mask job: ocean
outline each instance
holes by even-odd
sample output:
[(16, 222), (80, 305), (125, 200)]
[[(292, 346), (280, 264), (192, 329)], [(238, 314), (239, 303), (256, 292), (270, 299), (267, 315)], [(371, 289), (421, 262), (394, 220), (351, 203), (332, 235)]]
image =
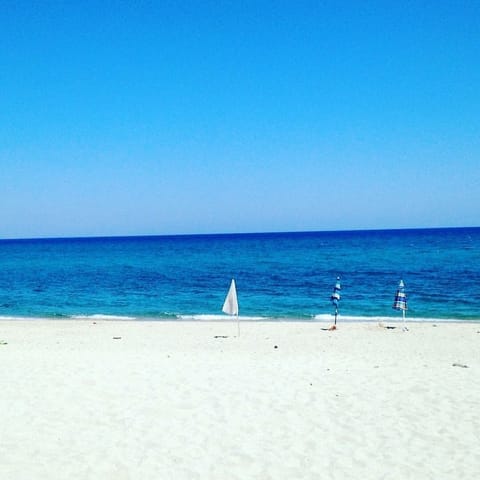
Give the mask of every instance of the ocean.
[(236, 281), (241, 318), (256, 320), (278, 320), (331, 321), (334, 310), (330, 298), (338, 275), (342, 286), (338, 321), (360, 321), (380, 317), (390, 320), (401, 319), (401, 312), (391, 309), (400, 278), (405, 282), (408, 305), (407, 319), (480, 321), (480, 228), (438, 229), (240, 234), (15, 240), (0, 240), (0, 318), (52, 318), (186, 320), (221, 320), (226, 318), (221, 309), (232, 278)]

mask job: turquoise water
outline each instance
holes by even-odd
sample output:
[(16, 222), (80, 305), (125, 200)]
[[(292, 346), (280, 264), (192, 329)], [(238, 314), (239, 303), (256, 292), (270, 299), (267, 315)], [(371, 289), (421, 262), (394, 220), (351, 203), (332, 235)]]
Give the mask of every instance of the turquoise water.
[(120, 317), (166, 319), (222, 319), (221, 308), (232, 277), (236, 279), (241, 317), (276, 319), (330, 319), (333, 312), (330, 298), (337, 275), (341, 277), (340, 319), (353, 320), (376, 316), (398, 318), (400, 314), (392, 306), (398, 282), (403, 277), (408, 300), (407, 317), (413, 319), (437, 319), (480, 320), (480, 228), (454, 229), (290, 233), (149, 237), (15, 240), (0, 240), (0, 317), (57, 318)]

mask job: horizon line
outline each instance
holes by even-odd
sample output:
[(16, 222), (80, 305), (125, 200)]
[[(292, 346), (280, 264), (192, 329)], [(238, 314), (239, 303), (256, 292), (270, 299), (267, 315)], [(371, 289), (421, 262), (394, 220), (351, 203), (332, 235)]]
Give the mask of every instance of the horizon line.
[(416, 227), (394, 228), (362, 228), (329, 230), (296, 230), (274, 231), (238, 232), (191, 233), (152, 234), (102, 235), (53, 236), (25, 237), (20, 237), (0, 238), (0, 242), (7, 241), (22, 241), (55, 240), (108, 239), (135, 238), (162, 238), (185, 237), (202, 237), (241, 236), (295, 234), (340, 233), (382, 232), (434, 230), (452, 230), (479, 229), (480, 226), (452, 226), (447, 227)]

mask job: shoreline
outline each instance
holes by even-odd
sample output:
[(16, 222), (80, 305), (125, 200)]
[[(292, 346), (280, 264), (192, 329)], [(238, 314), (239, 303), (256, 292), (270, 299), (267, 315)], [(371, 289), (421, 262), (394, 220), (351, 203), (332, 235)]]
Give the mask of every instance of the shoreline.
[[(87, 322), (91, 321), (110, 322), (130, 322), (137, 323), (142, 322), (165, 323), (222, 323), (237, 322), (236, 318), (231, 318), (225, 315), (208, 314), (190, 315), (181, 315), (175, 318), (156, 316), (137, 316), (105, 314), (93, 314), (91, 315), (75, 315), (37, 316), (26, 316), (0, 315), (0, 322), (35, 321), (58, 321)], [(328, 313), (311, 317), (283, 317), (239, 316), (240, 323), (292, 323), (325, 324), (334, 322), (334, 315), (330, 320)], [(384, 323), (403, 324), (403, 319), (399, 317), (375, 316), (370, 317), (356, 316), (339, 316), (337, 320), (338, 325)], [(471, 324), (480, 323), (480, 318), (453, 318), (407, 317), (406, 324), (461, 323)]]

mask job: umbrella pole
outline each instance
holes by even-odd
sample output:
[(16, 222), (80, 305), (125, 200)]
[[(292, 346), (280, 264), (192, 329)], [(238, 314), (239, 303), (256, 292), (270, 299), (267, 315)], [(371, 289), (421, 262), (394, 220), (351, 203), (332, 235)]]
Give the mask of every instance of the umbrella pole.
[(336, 305), (335, 312), (335, 325), (336, 327), (337, 319), (338, 311), (338, 307)]
[(240, 337), (240, 329), (239, 316), (237, 313), (236, 317), (237, 315), (237, 329), (238, 337)]
[(406, 319), (405, 310), (402, 310), (403, 320), (403, 329), (404, 331), (408, 331), (408, 328), (406, 326)]

